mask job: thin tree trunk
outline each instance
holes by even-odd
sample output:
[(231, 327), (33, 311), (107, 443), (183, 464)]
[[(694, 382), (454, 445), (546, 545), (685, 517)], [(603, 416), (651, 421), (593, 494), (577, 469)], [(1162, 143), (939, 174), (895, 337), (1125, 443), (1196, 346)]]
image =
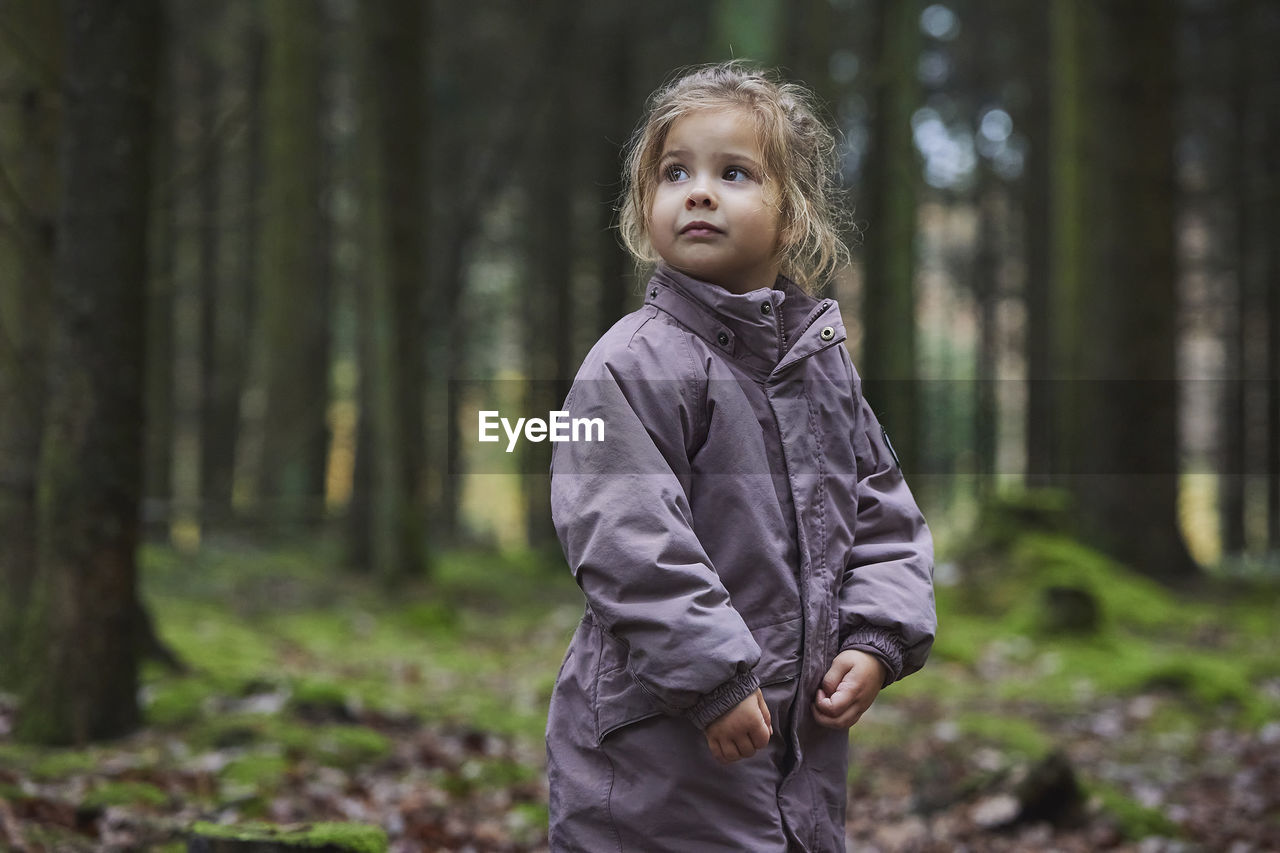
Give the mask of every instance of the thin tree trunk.
[(863, 209), (868, 220), (863, 308), (864, 341), (859, 368), (864, 378), (863, 391), (891, 436), (905, 467), (918, 462), (917, 424), (914, 277), (918, 168), (910, 122), (917, 100), (916, 70), (919, 40), (919, 3), (876, 0), (874, 23), (881, 47), (871, 72), (874, 76), (874, 113), (869, 160), (864, 175)]
[(1258, 179), (1258, 235), (1273, 235), (1260, 244), (1259, 286), (1265, 294), (1266, 340), (1266, 389), (1264, 401), (1267, 427), (1266, 443), (1267, 548), (1273, 555), (1280, 551), (1280, 242), (1273, 238), (1280, 230), (1280, 167), (1276, 163), (1274, 141), (1280, 139), (1280, 98), (1274, 95), (1280, 91), (1280, 54), (1273, 48), (1280, 39), (1280, 15), (1274, 4), (1250, 3), (1258, 11), (1257, 26), (1252, 36), (1257, 61), (1257, 90), (1273, 93), (1269, 98), (1259, 98), (1258, 135), (1263, 144), (1255, 149), (1255, 173)]
[(254, 483), (257, 476), (257, 454), (253, 453), (255, 432), (260, 425), (242, 404), (246, 390), (255, 377), (253, 357), (257, 343), (255, 336), (259, 313), (260, 237), (263, 231), (265, 204), (262, 194), (265, 166), (265, 115), (263, 110), (267, 45), (259, 7), (252, 3), (248, 8), (248, 20), (242, 35), (246, 45), (245, 69), (245, 119), (247, 130), (238, 171), (229, 177), (235, 182), (242, 212), (228, 231), (239, 250), (233, 254), (231, 299), (237, 305), (241, 344), (232, 478), (232, 515), (237, 516), (256, 496)]
[[(41, 444), (45, 393), (46, 337), (54, 244), (57, 189), (58, 86), (62, 61), (58, 6), (35, 0), (22, 0), (0, 10), (0, 89), (12, 93), (0, 113), (0, 590), (0, 649), (15, 649), (37, 567), (37, 465)], [(14, 688), (19, 675), (14, 655), (0, 653), (0, 688)]]
[(389, 584), (424, 571), (425, 531), (422, 390), (424, 384), (421, 309), (427, 269), (424, 228), (427, 217), (425, 53), (426, 7), (412, 0), (385, 0), (372, 7), (365, 56), (366, 101), (373, 112), (368, 148), (378, 150), (370, 204), (376, 226), (371, 243), (384, 260), (365, 288), (362, 310), (362, 424), (368, 427), (359, 451), (365, 453), (362, 485), (367, 485), (368, 515), (360, 521), (369, 541), (355, 546), (352, 552), (367, 555), (372, 572)]
[(62, 168), (46, 426), (40, 461), (40, 562), (35, 601), (22, 645), (23, 684), (16, 735), (27, 742), (76, 743), (123, 734), (139, 725), (137, 637), (145, 626), (139, 623), (135, 558), (142, 473), (145, 366), (146, 245), (154, 103), (161, 13), (157, 0), (125, 0), (108, 6), (92, 0), (72, 0), (65, 5), (67, 76), (60, 158)]
[[(153, 184), (150, 221), (150, 267), (147, 326), (149, 335), (148, 348), (146, 400), (146, 446), (144, 466), (144, 535), (162, 541), (167, 538), (172, 507), (172, 482), (174, 400), (174, 317), (176, 208), (177, 138), (177, 98), (175, 93), (173, 35), (170, 30), (163, 39), (156, 109), (154, 116), (155, 138), (153, 142)], [(172, 28), (174, 17), (166, 14), (166, 26)]]
[[(998, 418), (997, 372), (999, 332), (997, 315), (1001, 250), (999, 245), (1004, 223), (1000, 216), (1002, 189), (991, 164), (980, 158), (974, 204), (977, 209), (978, 229), (974, 268), (973, 289), (977, 310), (974, 412), (974, 451), (977, 477), (976, 493), (980, 500), (992, 496), (995, 491)], [(996, 106), (997, 71), (995, 67), (994, 44), (990, 30), (979, 29), (977, 35), (968, 42), (974, 48), (969, 64), (973, 71), (979, 108)]]
[(1229, 205), (1234, 211), (1235, 287), (1234, 300), (1223, 299), (1227, 306), (1223, 339), (1227, 369), (1221, 416), (1222, 468), (1219, 478), (1221, 540), (1223, 556), (1242, 554), (1248, 548), (1245, 525), (1249, 437), (1247, 427), (1247, 408), (1248, 346), (1253, 274), (1253, 249), (1250, 233), (1254, 214), (1250, 169), (1255, 165), (1251, 156), (1249, 91), (1251, 80), (1249, 6), (1248, 2), (1237, 2), (1234, 9), (1236, 38), (1229, 100), (1234, 120), (1234, 156), (1230, 157)]
[(597, 231), (599, 238), (596, 250), (599, 258), (599, 291), (596, 330), (598, 338), (624, 315), (632, 280), (633, 263), (620, 241), (616, 227), (616, 207), (620, 205), (622, 152), (641, 107), (632, 96), (632, 41), (628, 27), (631, 13), (603, 4), (596, 8), (597, 60), (602, 70), (596, 81), (598, 102), (591, 114), (596, 117), (598, 131), (591, 136), (592, 150), (599, 152), (598, 173), (595, 184), (599, 189)]
[(236, 403), (234, 388), (228, 388), (226, 371), (221, 358), (224, 351), (219, 345), (220, 331), (224, 324), (220, 309), (219, 243), (222, 234), (218, 226), (219, 190), (223, 159), (216, 133), (218, 110), (218, 70), (209, 56), (203, 56), (196, 67), (196, 98), (200, 130), (197, 217), (200, 224), (198, 239), (198, 273), (196, 281), (200, 322), (199, 343), (200, 397), (198, 401), (199, 461), (199, 504), (198, 523), (203, 527), (219, 519), (221, 509), (229, 505), (231, 476), (230, 453), (234, 449), (233, 428), (228, 423), (228, 407)]
[(1026, 277), (1024, 286), (1027, 322), (1025, 343), (1027, 387), (1026, 430), (1026, 484), (1032, 487), (1044, 487), (1054, 484), (1055, 428), (1052, 359), (1054, 343), (1050, 303), (1050, 193), (1051, 167), (1050, 104), (1055, 96), (1050, 86), (1049, 36), (1048, 32), (1049, 10), (1042, 4), (1020, 4), (1025, 37), (1021, 42), (1020, 62), (1027, 71), (1030, 96), (1025, 119), (1030, 145), (1030, 154), (1027, 161), (1023, 201), (1025, 228)]
[(329, 364), (328, 285), (320, 255), (330, 247), (320, 244), (322, 207), (322, 153), (320, 118), (321, 36), (318, 4), (271, 0), (263, 9), (268, 33), (264, 109), (265, 123), (264, 202), (260, 257), (261, 307), (258, 317), (263, 374), (264, 404), (259, 495), (271, 517), (291, 527), (320, 518), (323, 506), (325, 464), (329, 445), (327, 419)]

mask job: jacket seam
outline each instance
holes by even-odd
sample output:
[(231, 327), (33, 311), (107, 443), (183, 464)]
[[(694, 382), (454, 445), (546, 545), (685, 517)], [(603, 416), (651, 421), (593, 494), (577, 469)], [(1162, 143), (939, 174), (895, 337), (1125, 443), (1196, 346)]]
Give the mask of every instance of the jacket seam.
[(657, 309), (655, 307), (654, 311), (639, 324), (628, 339), (627, 344), (627, 349), (631, 349), (635, 338), (648, 323), (655, 318)]
[(777, 620), (766, 624), (748, 625), (748, 629), (752, 631), (761, 630), (795, 621), (804, 617), (801, 613), (792, 616)]
[(616, 778), (616, 767), (606, 750), (600, 749), (609, 766), (610, 772), (609, 782), (605, 794), (605, 808), (610, 828), (613, 833), (618, 853), (623, 853), (620, 831), (613, 815), (611, 806), (612, 792)]
[(591, 705), (593, 713), (597, 747), (601, 746), (602, 740), (600, 733), (598, 689), (602, 675), (601, 671), (603, 659), (604, 637), (604, 628), (597, 625), (597, 648), (595, 674), (591, 687)]
[[(703, 400), (704, 395), (699, 392), (697, 363), (694, 357), (693, 348), (689, 339), (690, 333), (682, 328), (685, 333), (681, 335), (690, 369), (689, 386), (691, 394), (691, 404), (694, 409), (695, 423), (694, 445), (699, 448), (704, 444), (708, 428), (705, 406)], [(686, 445), (686, 453), (690, 452), (690, 448)]]

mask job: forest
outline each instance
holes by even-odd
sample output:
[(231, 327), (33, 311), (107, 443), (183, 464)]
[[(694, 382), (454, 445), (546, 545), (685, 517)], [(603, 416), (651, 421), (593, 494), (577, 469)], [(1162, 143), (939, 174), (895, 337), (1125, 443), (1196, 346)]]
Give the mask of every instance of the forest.
[(888, 687), (849, 733), (848, 851), (1278, 851), (1280, 843), (1280, 148), (1280, 3), (1269, 0), (714, 0), (707, 2), (364, 0), (8, 0), (0, 5), (0, 850), (549, 850), (545, 731), (552, 688), (584, 604), (550, 519), (550, 442), (479, 441), (486, 411), (538, 418), (560, 409), (580, 363), (601, 334), (642, 304), (651, 269), (634, 263), (617, 235), (624, 152), (652, 92), (684, 68), (736, 58), (773, 69), (813, 90), (837, 136), (851, 260), (817, 290), (841, 304), (850, 355), (934, 536), (938, 637), (924, 670)]

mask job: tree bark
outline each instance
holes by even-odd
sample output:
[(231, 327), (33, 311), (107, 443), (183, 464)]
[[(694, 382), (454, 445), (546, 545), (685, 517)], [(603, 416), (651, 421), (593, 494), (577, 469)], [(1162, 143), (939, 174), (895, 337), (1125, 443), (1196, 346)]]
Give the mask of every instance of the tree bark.
[(272, 0), (263, 7), (267, 36), (264, 111), (265, 124), (264, 201), (259, 269), (261, 301), (258, 344), (262, 349), (264, 404), (259, 496), (268, 515), (294, 530), (304, 522), (317, 520), (323, 512), (324, 479), (328, 442), (329, 327), (328, 288), (320, 255), (330, 247), (320, 244), (322, 207), (321, 58), (319, 5)]
[[(243, 272), (242, 247), (236, 244), (236, 222), (224, 213), (234, 207), (238, 178), (234, 154), (220, 131), (226, 122), (234, 120), (226, 93), (240, 91), (233, 69), (220, 57), (220, 47), (228, 41), (227, 11), (214, 7), (205, 12), (211, 21), (208, 28), (213, 45), (207, 46), (199, 68), (205, 157), (201, 173), (201, 220), (207, 224), (201, 238), (201, 316), (202, 320), (200, 474), (201, 523), (207, 527), (225, 526), (231, 520), (240, 399), (244, 382), (248, 344), (245, 283), (239, 276)], [(249, 57), (238, 53), (237, 60)]]
[(421, 499), (424, 486), (422, 391), (425, 382), (422, 311), (428, 269), (424, 228), (428, 214), (426, 151), (428, 128), (425, 39), (427, 34), (426, 7), (415, 0), (383, 0), (369, 8), (371, 33), (367, 54), (370, 64), (368, 101), (373, 109), (378, 157), (375, 204), (380, 204), (380, 233), (386, 244), (382, 273), (367, 287), (366, 369), (363, 373), (369, 407), (363, 414), (369, 420), (371, 539), (367, 547), (374, 573), (388, 583), (423, 572), (426, 512)]
[(65, 5), (66, 97), (60, 149), (62, 185), (60, 194), (46, 424), (39, 470), (40, 564), (30, 621), (22, 642), (23, 683), (16, 736), (25, 741), (77, 743), (124, 734), (139, 725), (137, 639), (140, 632), (135, 560), (142, 481), (147, 250), (146, 245), (154, 103), (161, 10), (157, 0), (125, 0), (108, 6), (92, 0), (72, 0)]
[(168, 537), (173, 498), (172, 485), (174, 426), (174, 299), (176, 274), (175, 247), (177, 229), (177, 96), (174, 83), (176, 61), (173, 39), (173, 16), (166, 16), (166, 26), (171, 29), (162, 39), (156, 106), (153, 115), (153, 175), (149, 243), (150, 249), (147, 329), (146, 430), (144, 465), (143, 535), (161, 542)]
[(1194, 577), (1199, 570), (1187, 551), (1177, 524), (1178, 460), (1176, 352), (1177, 301), (1174, 232), (1173, 111), (1174, 11), (1160, 0), (1093, 1), (1055, 4), (1056, 90), (1058, 169), (1055, 177), (1056, 291), (1062, 327), (1060, 365), (1066, 378), (1083, 380), (1061, 384), (1072, 396), (1066, 408), (1068, 471), (1086, 536), (1099, 547), (1144, 573), (1170, 583)]
[[(537, 137), (530, 151), (532, 155), (528, 218), (531, 224), (527, 252), (533, 285), (526, 290), (524, 312), (526, 380), (524, 410), (531, 417), (543, 417), (565, 399), (573, 373), (570, 330), (572, 326), (573, 234), (572, 200), (577, 186), (565, 178), (564, 170), (550, 164), (581, 162), (582, 150), (574, 144), (577, 123), (573, 103), (579, 90), (563, 59), (557, 58), (547, 63), (542, 113), (536, 123)], [(549, 470), (551, 451), (550, 443), (523, 442), (521, 449), (527, 541), (534, 548), (548, 547), (556, 541), (550, 510)], [(562, 25), (554, 29), (557, 39), (573, 41), (577, 23), (576, 0), (559, 0), (552, 6)]]
[(916, 68), (919, 49), (919, 3), (876, 0), (874, 20), (881, 48), (872, 67), (874, 113), (868, 164), (864, 171), (863, 204), (867, 221), (863, 310), (864, 341), (859, 366), (865, 395), (892, 438), (905, 469), (918, 462), (914, 283), (918, 166), (910, 122), (917, 100)]
[[(58, 6), (36, 0), (24, 0), (4, 6), (0, 14), (0, 89), (12, 93), (0, 113), (0, 590), (0, 649), (16, 648), (37, 565), (37, 464), (40, 452), (45, 392), (46, 335), (49, 319), (58, 178), (56, 158), (59, 110), (58, 84), (62, 61)], [(0, 688), (12, 688), (17, 684), (16, 657), (0, 653)]]
[(1054, 341), (1051, 311), (1050, 222), (1051, 143), (1050, 108), (1054, 93), (1050, 86), (1049, 41), (1049, 11), (1041, 4), (1019, 4), (1024, 38), (1019, 40), (1021, 64), (1026, 71), (1031, 94), (1024, 120), (1030, 142), (1030, 154), (1026, 162), (1023, 196), (1026, 276), (1024, 290), (1026, 313), (1026, 484), (1031, 487), (1047, 487), (1055, 482), (1055, 422), (1052, 371)]
[(1234, 212), (1234, 299), (1224, 298), (1226, 313), (1222, 338), (1225, 353), (1226, 369), (1221, 417), (1221, 471), (1218, 479), (1222, 556), (1243, 554), (1247, 548), (1245, 520), (1249, 438), (1247, 426), (1248, 351), (1250, 334), (1250, 318), (1253, 311), (1254, 247), (1251, 243), (1254, 209), (1250, 170), (1256, 165), (1252, 156), (1250, 87), (1251, 83), (1250, 30), (1251, 4), (1237, 0), (1233, 9), (1235, 38), (1228, 100), (1234, 121), (1232, 145), (1234, 152), (1227, 162), (1230, 174), (1226, 182), (1230, 196), (1226, 206)]

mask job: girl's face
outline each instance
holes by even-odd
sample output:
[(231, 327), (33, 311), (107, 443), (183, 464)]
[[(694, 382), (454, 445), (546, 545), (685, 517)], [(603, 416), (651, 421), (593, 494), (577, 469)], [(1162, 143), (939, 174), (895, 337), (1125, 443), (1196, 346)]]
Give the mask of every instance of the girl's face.
[(658, 166), (658, 181), (648, 221), (650, 243), (665, 262), (679, 271), (738, 293), (773, 286), (779, 271), (778, 248), (781, 234), (775, 182), (764, 183), (763, 157), (751, 118), (741, 109), (726, 108), (695, 111), (675, 121), (668, 132)]

